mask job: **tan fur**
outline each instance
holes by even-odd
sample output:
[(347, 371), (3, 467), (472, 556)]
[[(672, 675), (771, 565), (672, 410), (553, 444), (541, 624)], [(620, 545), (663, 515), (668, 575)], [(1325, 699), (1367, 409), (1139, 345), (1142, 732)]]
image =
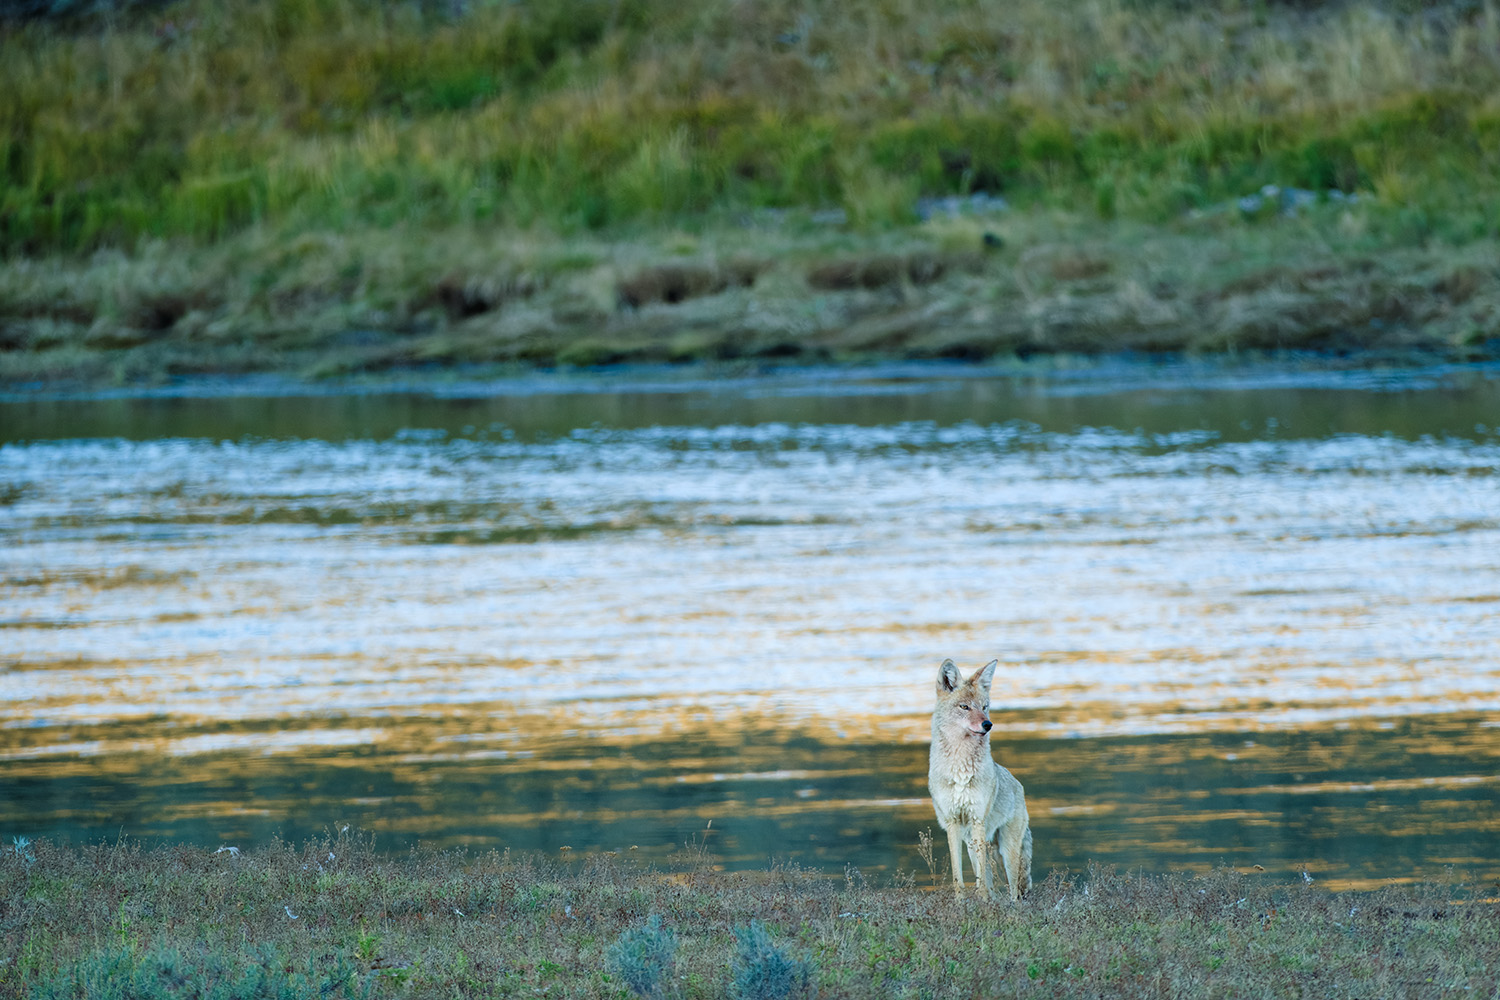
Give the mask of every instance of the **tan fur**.
[(988, 734), (990, 688), (997, 662), (993, 661), (964, 681), (951, 659), (940, 666), (936, 687), (937, 701), (932, 718), (932, 740), (929, 762), (929, 788), (939, 825), (947, 832), (956, 894), (961, 894), (964, 886), (962, 854), (966, 844), (976, 873), (976, 888), (982, 883), (988, 897), (995, 897), (988, 848), (994, 842), (1002, 861), (1012, 901), (1030, 889), (1032, 838), (1022, 785), (1011, 773), (992, 759)]

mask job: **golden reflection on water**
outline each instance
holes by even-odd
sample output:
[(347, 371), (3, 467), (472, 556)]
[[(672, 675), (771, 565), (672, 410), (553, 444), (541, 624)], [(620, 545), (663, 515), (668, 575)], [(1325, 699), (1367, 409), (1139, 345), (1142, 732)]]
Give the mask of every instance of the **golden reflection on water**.
[[(849, 863), (871, 872), (908, 871), (931, 880), (915, 847), (920, 830), (936, 830), (926, 790), (926, 745), (889, 737), (890, 719), (849, 719), (844, 739), (794, 720), (762, 716), (704, 722), (702, 710), (684, 707), (663, 731), (567, 730), (559, 713), (512, 715), (490, 733), (481, 728), (491, 705), (476, 713), (402, 720), (345, 720), (351, 742), (316, 747), (260, 730), (239, 734), (251, 752), (162, 753), (133, 734), (113, 734), (114, 723), (94, 727), (86, 746), (134, 750), (18, 752), (15, 730), (5, 730), (0, 830), (22, 829), (81, 841), (116, 836), (122, 826), (135, 837), (253, 845), (275, 834), (294, 839), (316, 836), (346, 822), (373, 833), (388, 848), (418, 840), (435, 846), (553, 851), (562, 843), (581, 853), (639, 847), (645, 857), (664, 859), (713, 827), (708, 847), (725, 866), (757, 868), (779, 859), (840, 872)], [(1040, 869), (1084, 870), (1091, 863), (1164, 870), (1202, 870), (1222, 863), (1286, 876), (1306, 868), (1331, 885), (1357, 887), (1413, 878), (1436, 878), (1451, 864), (1478, 878), (1500, 877), (1500, 814), (1494, 795), (1500, 748), (1483, 738), (1482, 717), (1434, 716), (1285, 732), (1225, 733), (1205, 727), (1185, 734), (1059, 740), (996, 729), (994, 752), (1026, 784)]]

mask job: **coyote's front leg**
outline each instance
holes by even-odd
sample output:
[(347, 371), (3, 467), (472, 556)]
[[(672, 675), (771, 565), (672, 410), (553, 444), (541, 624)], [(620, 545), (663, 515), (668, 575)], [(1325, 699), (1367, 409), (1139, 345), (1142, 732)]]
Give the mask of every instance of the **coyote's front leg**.
[(946, 831), (948, 838), (954, 882), (955, 897), (961, 895), (964, 887), (963, 864), (963, 841), (958, 822), (952, 822)]

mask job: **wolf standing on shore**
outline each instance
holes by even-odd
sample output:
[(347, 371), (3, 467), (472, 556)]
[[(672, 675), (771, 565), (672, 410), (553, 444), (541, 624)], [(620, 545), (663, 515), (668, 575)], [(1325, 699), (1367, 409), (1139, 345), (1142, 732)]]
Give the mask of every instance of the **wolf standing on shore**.
[(947, 832), (956, 894), (961, 894), (964, 886), (962, 854), (966, 842), (976, 873), (976, 888), (981, 881), (989, 898), (995, 897), (988, 848), (993, 840), (1004, 865), (1011, 900), (1017, 900), (1031, 885), (1032, 836), (1021, 782), (991, 758), (989, 704), (991, 683), (998, 661), (993, 661), (964, 681), (951, 658), (942, 662), (936, 684), (937, 702), (932, 716), (929, 770), (929, 788), (939, 825)]

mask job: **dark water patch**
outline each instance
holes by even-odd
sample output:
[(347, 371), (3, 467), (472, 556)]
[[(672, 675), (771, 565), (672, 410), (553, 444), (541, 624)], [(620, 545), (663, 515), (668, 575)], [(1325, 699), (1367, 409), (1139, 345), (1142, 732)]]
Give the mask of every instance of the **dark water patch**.
[[(554, 504), (478, 503), (437, 503), (341, 502), (344, 498), (293, 504), (261, 504), (246, 496), (204, 495), (172, 498), (183, 502), (117, 512), (95, 509), (63, 514), (40, 513), (28, 520), (30, 531), (54, 534), (91, 535), (103, 541), (118, 541), (145, 536), (108, 531), (136, 525), (155, 535), (174, 533), (174, 529), (251, 526), (298, 526), (331, 530), (354, 529), (367, 540), (387, 544), (526, 544), (641, 531), (682, 531), (833, 524), (838, 519), (825, 515), (780, 517), (764, 514), (738, 515), (719, 511), (706, 504), (615, 504), (605, 517), (587, 517), (596, 511), (561, 511)], [(46, 572), (0, 579), (0, 587), (74, 587), (79, 589), (182, 584), (196, 575), (190, 572), (161, 573), (136, 566), (101, 572)]]
[(68, 398), (13, 394), (0, 398), (0, 442), (113, 437), (148, 440), (187, 435), (215, 440), (271, 439), (388, 440), (418, 428), (456, 438), (507, 436), (530, 441), (566, 435), (578, 428), (847, 423), (863, 427), (903, 422), (957, 423), (1023, 421), (1047, 431), (1071, 432), (1081, 427), (1111, 427), (1172, 435), (1190, 429), (1230, 441), (1384, 433), (1408, 440), (1433, 435), (1482, 440), (1494, 436), (1500, 389), (1495, 365), (1340, 371), (1317, 365), (1224, 366), (1109, 362), (1037, 369), (930, 365), (794, 370), (759, 377), (707, 379), (646, 373), (615, 377), (543, 376), (485, 381), (307, 385), (277, 380), (203, 381), (158, 390)]
[(110, 589), (140, 586), (164, 586), (180, 584), (194, 576), (192, 572), (184, 570), (165, 572), (147, 567), (130, 565), (101, 571), (82, 570), (54, 572), (50, 571), (0, 578), (0, 587), (43, 588), (63, 586), (90, 589)]
[(81, 627), (89, 623), (85, 621), (75, 621), (52, 619), (13, 619), (11, 620), (0, 620), (0, 629), (61, 629)]

